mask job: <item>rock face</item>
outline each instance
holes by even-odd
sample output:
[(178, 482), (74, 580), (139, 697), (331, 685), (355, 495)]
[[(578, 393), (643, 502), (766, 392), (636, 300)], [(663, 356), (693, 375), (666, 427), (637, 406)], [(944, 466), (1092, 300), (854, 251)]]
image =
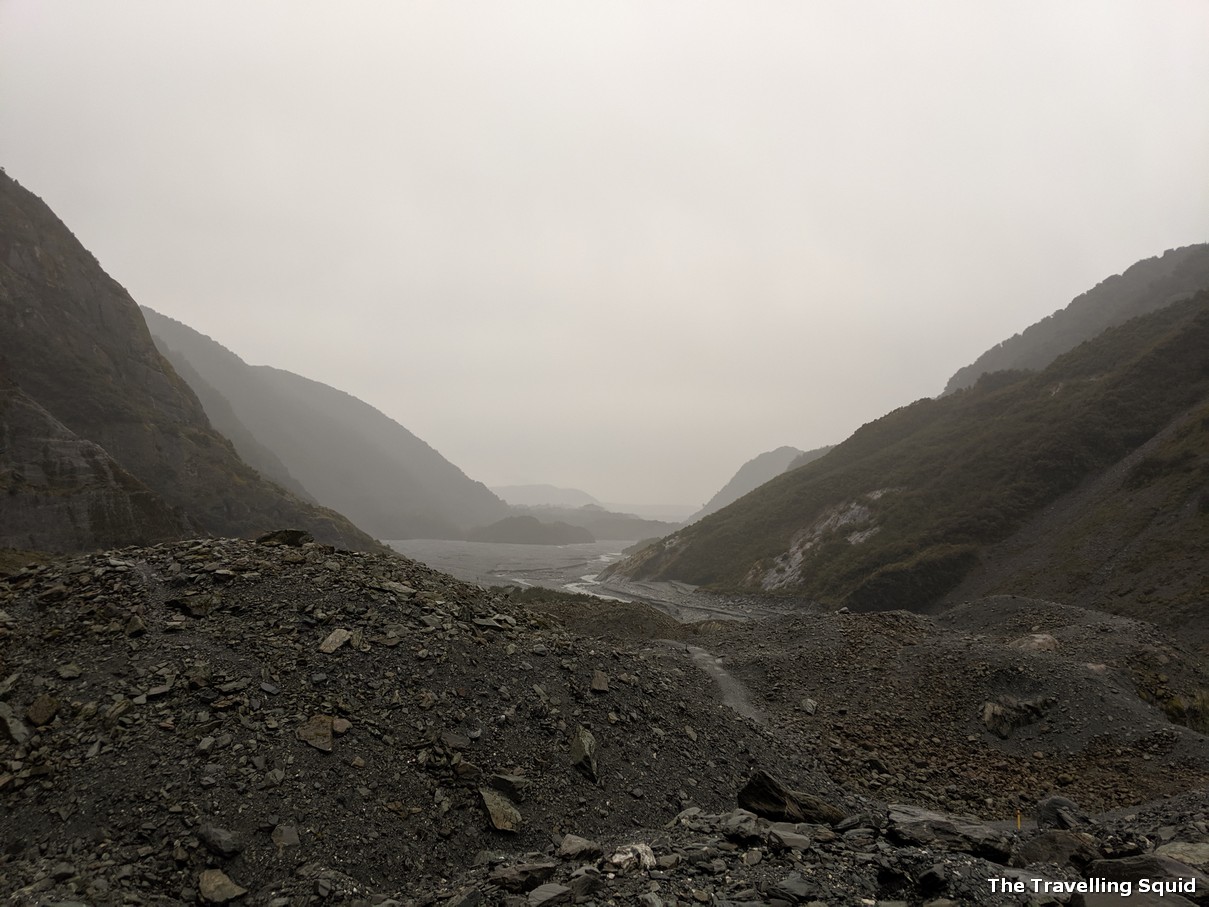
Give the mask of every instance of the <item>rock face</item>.
[(18, 388), (0, 386), (0, 508), (0, 547), (47, 551), (69, 551), (131, 543), (149, 543), (184, 535), (188, 529), (185, 518), (120, 466), (101, 446), (75, 435)]
[[(204, 531), (232, 535), (249, 534), (288, 524), (310, 529), (319, 539), (351, 547), (371, 547), (374, 542), (338, 514), (311, 506), (263, 478), (239, 458), (228, 441), (212, 428), (196, 396), (156, 350), (140, 311), (126, 291), (108, 275), (42, 201), (0, 173), (0, 371), (74, 436), (99, 445), (123, 470), (169, 505), (156, 515), (147, 513), (154, 505), (131, 499), (129, 519), (151, 517), (140, 533), (120, 539), (126, 543), (164, 537), (172, 521), (166, 510)], [(122, 528), (121, 502), (109, 500), (88, 521), (101, 538)], [(77, 507), (60, 507), (62, 539), (52, 550), (98, 544), (92, 537), (80, 541), (69, 516), (91, 506), (84, 502)], [(42, 508), (47, 521), (38, 534), (49, 533), (55, 508)], [(91, 456), (100, 472), (114, 472), (99, 456)], [(5, 497), (0, 496), (0, 526), (7, 521)], [(74, 482), (90, 464), (76, 461)], [(30, 520), (26, 499), (18, 504)], [(10, 469), (29, 465), (12, 462)]]

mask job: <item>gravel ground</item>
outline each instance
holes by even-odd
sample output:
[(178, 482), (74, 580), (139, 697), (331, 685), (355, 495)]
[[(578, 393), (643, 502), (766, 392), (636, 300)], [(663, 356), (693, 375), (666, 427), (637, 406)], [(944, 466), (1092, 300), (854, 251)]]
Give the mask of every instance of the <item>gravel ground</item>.
[[(1203, 789), (1209, 770), (1205, 737), (1173, 724), (1145, 700), (1201, 688), (1201, 666), (1147, 625), (1019, 598), (966, 605), (938, 619), (906, 614), (801, 614), (761, 620), (681, 624), (634, 604), (565, 599), (519, 604), (402, 558), (342, 552), (287, 536), (274, 544), (210, 539), (68, 559), (16, 572), (0, 583), (0, 873), (11, 904), (343, 903), (472, 904), (906, 904), (1066, 902), (992, 893), (982, 880), (1017, 864), (1053, 878), (1082, 879), (1092, 858), (1111, 860), (1209, 840)], [(1055, 792), (1078, 803), (1075, 831), (1084, 845), (1038, 850), (1040, 802)], [(775, 803), (741, 793), (763, 771), (780, 784)], [(1081, 819), (1120, 806), (1132, 811)]]

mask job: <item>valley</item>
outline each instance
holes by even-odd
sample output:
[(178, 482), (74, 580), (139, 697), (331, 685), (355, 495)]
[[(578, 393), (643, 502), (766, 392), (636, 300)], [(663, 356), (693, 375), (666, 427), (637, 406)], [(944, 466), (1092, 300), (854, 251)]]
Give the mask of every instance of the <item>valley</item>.
[(329, 384), (244, 359), (189, 326), (138, 305), (35, 195), (0, 173), (0, 630), (0, 881), (15, 907), (244, 904), (271, 907), (609, 907), (935, 907), (1106, 903), (1078, 886), (1170, 883), (1162, 904), (1209, 903), (1209, 674), (1204, 569), (1209, 547), (1209, 245), (1187, 247), (1138, 264), (1073, 301), (1065, 315), (986, 354), (1008, 370), (961, 369), (943, 395), (900, 406), (829, 447), (780, 446), (748, 460), (685, 525), (678, 509), (615, 513), (581, 490), (541, 483), (487, 487), (384, 412)]

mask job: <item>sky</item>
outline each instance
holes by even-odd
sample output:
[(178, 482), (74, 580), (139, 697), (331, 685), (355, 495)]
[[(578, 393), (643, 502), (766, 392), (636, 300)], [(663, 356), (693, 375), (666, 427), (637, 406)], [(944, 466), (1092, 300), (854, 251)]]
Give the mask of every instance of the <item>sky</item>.
[(46, 201), (134, 298), (207, 334), (250, 362), (288, 369), (359, 396), (416, 433), (474, 478), (491, 485), (543, 482), (582, 489), (607, 502), (700, 505), (750, 457), (785, 444), (807, 449), (836, 442), (892, 409), (940, 392), (954, 370), (1137, 260), (1209, 238), (1209, 10), (1204, 0), (736, 2), (307, 2), (0, 0), (0, 166)]

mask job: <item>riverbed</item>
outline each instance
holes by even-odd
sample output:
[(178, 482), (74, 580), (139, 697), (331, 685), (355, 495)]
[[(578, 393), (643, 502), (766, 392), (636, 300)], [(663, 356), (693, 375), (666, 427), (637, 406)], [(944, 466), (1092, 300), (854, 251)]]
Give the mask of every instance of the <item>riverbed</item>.
[(632, 599), (605, 590), (597, 581), (598, 574), (607, 566), (623, 557), (622, 550), (634, 542), (627, 540), (609, 540), (567, 545), (540, 545), (440, 540), (411, 539), (386, 541), (390, 546), (401, 553), (464, 581), (486, 586), (537, 586), (621, 601)]

